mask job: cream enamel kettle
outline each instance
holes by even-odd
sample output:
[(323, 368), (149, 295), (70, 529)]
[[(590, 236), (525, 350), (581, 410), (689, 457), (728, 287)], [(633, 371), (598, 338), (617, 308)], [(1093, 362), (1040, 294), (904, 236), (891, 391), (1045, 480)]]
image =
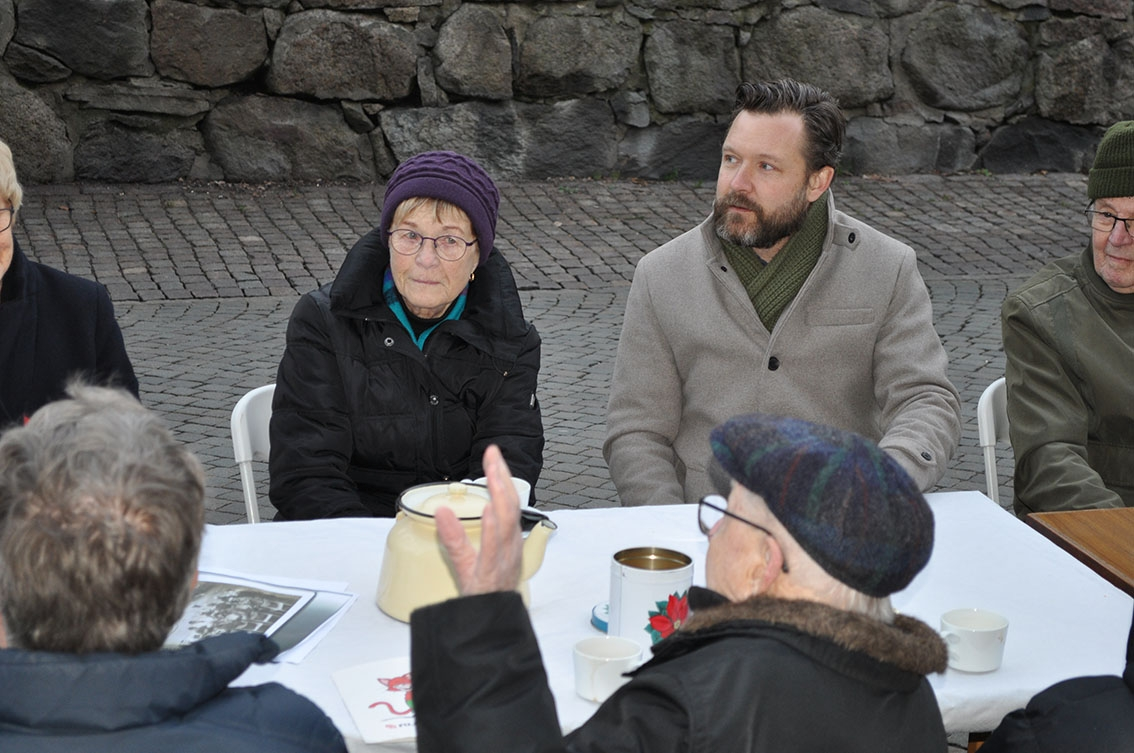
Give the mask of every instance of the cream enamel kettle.
[[(489, 499), (487, 487), (477, 483), (431, 483), (410, 487), (399, 496), (396, 521), (387, 538), (375, 601), (381, 610), (396, 619), (407, 623), (413, 609), (458, 596), (458, 589), (451, 568), (438, 538), (434, 514), (439, 507), (449, 506), (458, 516), (474, 546), (479, 547), (482, 513)], [(556, 525), (541, 513), (526, 508), (524, 518), (538, 520), (524, 541), (520, 591), (526, 605), (529, 601), (527, 582), (542, 563), (548, 540)]]

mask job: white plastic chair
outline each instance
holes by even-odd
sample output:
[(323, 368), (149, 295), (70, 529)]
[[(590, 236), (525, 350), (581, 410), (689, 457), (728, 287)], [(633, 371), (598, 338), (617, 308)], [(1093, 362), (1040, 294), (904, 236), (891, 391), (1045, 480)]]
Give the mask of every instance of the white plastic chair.
[(231, 428), (234, 456), (239, 470), (249, 523), (255, 524), (260, 520), (255, 482), (252, 470), (252, 460), (267, 461), (270, 447), (269, 422), (272, 411), (272, 401), (275, 385), (271, 384), (253, 389), (244, 395), (236, 404), (231, 415)]
[(978, 442), (983, 452), (986, 478), (987, 494), (993, 501), (999, 503), (999, 484), (997, 471), (996, 446), (1000, 441), (1009, 441), (1009, 423), (1006, 404), (1006, 387), (1005, 378), (1001, 377), (990, 384), (984, 391), (979, 399), (977, 408)]

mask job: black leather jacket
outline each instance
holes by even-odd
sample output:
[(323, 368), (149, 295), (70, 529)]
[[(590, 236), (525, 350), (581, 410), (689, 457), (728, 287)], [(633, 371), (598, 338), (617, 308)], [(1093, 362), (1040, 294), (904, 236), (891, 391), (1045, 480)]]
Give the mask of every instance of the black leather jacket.
[(938, 705), (925, 673), (944, 671), (947, 651), (937, 632), (915, 619), (899, 616), (893, 626), (816, 603), (757, 597), (741, 603), (728, 603), (715, 593), (693, 587), (689, 600), (696, 613), (686, 626), (654, 647), (654, 656), (580, 728), (563, 737), (530, 622), (518, 594), (498, 593), (455, 599), (415, 611), (411, 617), (411, 655), (419, 752), (580, 751), (679, 751), (779, 753), (786, 751), (856, 753), (944, 753), (947, 742)]
[(286, 348), (278, 372), (270, 430), (270, 498), (282, 519), (394, 515), (397, 494), (416, 484), (482, 476), (482, 454), (490, 443), (498, 444), (514, 475), (530, 482), (534, 488), (542, 467), (543, 427), (536, 392), (541, 343), (537, 331), (525, 318), (510, 267), (500, 253), (494, 251), (476, 271), (461, 318), (440, 323), (419, 350), (382, 297), (382, 280), (389, 263), (389, 252), (376, 228), (354, 245), (334, 282), (300, 298), (288, 326)]

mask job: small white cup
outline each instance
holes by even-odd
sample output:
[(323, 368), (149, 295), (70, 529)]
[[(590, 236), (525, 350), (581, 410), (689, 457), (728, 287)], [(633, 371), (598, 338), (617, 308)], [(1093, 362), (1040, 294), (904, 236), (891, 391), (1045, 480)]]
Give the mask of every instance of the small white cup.
[(628, 639), (611, 636), (598, 636), (580, 640), (574, 647), (575, 690), (581, 698), (601, 703), (630, 678), (621, 676), (626, 672), (635, 669), (640, 663), (642, 651), (637, 643)]
[(1003, 616), (987, 610), (975, 608), (962, 608), (945, 612), (941, 618), (941, 634), (948, 647), (948, 667), (967, 672), (989, 672), (998, 669), (1002, 661), (1009, 621)]
[[(525, 480), (517, 477), (513, 477), (512, 481), (518, 497), (521, 507), (528, 505), (530, 496), (531, 484)], [(483, 476), (469, 482), (470, 483), (487, 486), (487, 478)]]

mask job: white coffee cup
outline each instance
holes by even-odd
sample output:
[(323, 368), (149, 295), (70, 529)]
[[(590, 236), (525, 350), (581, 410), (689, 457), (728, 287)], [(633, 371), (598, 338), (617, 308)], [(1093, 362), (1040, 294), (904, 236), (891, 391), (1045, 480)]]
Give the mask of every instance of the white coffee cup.
[(1004, 616), (987, 610), (976, 608), (962, 608), (945, 612), (941, 618), (941, 634), (948, 647), (948, 667), (967, 672), (987, 672), (995, 670), (1001, 666), (1009, 621)]
[[(529, 501), (531, 488), (531, 484), (525, 480), (517, 477), (513, 477), (512, 482), (515, 489), (521, 506), (527, 505)], [(470, 483), (487, 486), (487, 478), (483, 476), (473, 480), (465, 480)]]
[(581, 698), (601, 703), (629, 679), (624, 673), (634, 669), (640, 664), (642, 649), (636, 642), (623, 638), (611, 636), (596, 636), (579, 641), (574, 647), (575, 690)]
[(689, 556), (673, 550), (657, 547), (638, 547), (619, 551), (613, 555), (612, 562), (608, 635), (628, 638), (637, 642), (648, 655), (649, 648), (683, 623), (688, 614), (687, 596), (693, 577), (693, 563)]

